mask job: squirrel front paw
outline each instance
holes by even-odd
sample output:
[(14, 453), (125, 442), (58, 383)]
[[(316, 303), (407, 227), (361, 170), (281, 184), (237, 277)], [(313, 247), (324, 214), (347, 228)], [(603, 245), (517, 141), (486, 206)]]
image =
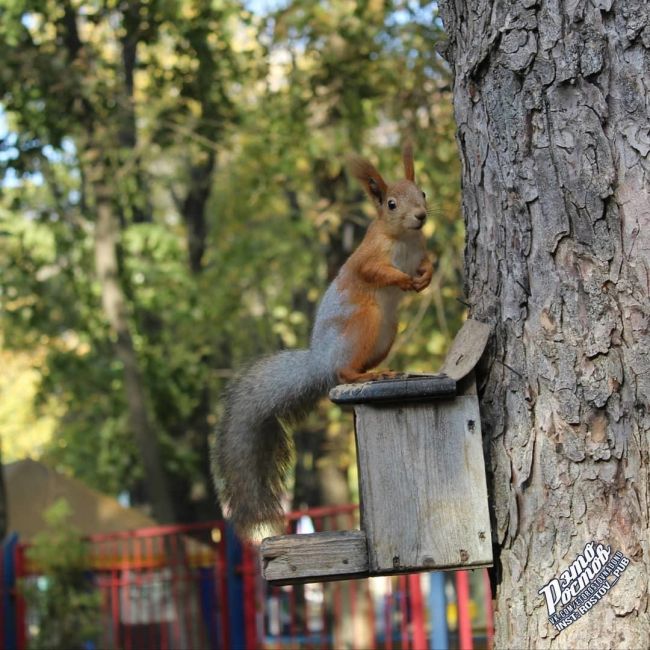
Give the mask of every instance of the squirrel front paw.
[(424, 290), (430, 283), (431, 279), (424, 276), (419, 276), (414, 278), (412, 283), (413, 285), (413, 289), (417, 292)]
[(430, 283), (432, 278), (433, 272), (433, 267), (429, 262), (428, 264), (424, 264), (419, 267), (416, 272), (416, 275), (413, 279), (413, 287), (415, 291), (419, 292), (426, 288)]

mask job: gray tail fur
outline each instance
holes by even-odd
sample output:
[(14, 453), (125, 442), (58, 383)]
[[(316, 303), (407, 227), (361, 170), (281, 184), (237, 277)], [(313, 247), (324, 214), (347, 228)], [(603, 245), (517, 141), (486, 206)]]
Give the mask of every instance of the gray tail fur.
[(243, 370), (226, 388), (223, 413), (211, 459), (213, 478), (221, 504), (239, 535), (245, 538), (255, 537), (266, 524), (278, 529), (282, 523), (281, 501), (285, 477), (293, 460), (293, 442), (286, 427), (302, 417), (328, 389), (332, 382), (316, 370), (310, 350), (285, 351), (259, 359)]

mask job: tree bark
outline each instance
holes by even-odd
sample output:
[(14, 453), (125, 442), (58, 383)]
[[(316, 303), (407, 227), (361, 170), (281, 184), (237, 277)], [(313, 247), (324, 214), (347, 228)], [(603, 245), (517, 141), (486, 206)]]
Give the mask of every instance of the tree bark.
[[(449, 40), (446, 54), (455, 72), (454, 99), (462, 166), (463, 206), (467, 229), (465, 258), (466, 290), (472, 317), (491, 323), (495, 332), (482, 371), (481, 404), (494, 509), (498, 567), (496, 645), (502, 648), (641, 648), (650, 646), (648, 586), (650, 575), (649, 537), (650, 357), (650, 127), (650, 16), (647, 3), (641, 1), (578, 3), (520, 0), (498, 3), (487, 0), (445, 0), (440, 7)], [(614, 588), (590, 611), (560, 633), (550, 624), (540, 588), (570, 565), (592, 539), (620, 551), (632, 561)]]

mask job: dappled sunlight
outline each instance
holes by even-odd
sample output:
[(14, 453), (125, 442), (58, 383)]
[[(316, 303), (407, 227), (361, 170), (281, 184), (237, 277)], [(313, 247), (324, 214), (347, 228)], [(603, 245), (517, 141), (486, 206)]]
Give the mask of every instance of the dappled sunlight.
[(43, 345), (34, 350), (15, 351), (0, 347), (0, 409), (0, 439), (2, 443), (2, 457), (4, 462), (10, 462), (29, 456), (38, 457), (43, 451), (52, 439), (59, 415), (55, 406), (54, 400), (50, 400), (48, 407), (38, 409), (35, 404), (41, 378), (41, 372), (45, 360), (46, 350)]

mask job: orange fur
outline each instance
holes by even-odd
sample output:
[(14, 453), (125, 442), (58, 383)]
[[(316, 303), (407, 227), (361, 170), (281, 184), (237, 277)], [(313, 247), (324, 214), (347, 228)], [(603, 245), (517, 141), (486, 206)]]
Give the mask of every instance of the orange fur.
[[(357, 156), (349, 157), (349, 168), (352, 175), (358, 179), (377, 208), (378, 218), (369, 227), (363, 240), (344, 265), (336, 281), (338, 290), (346, 295), (352, 307), (352, 313), (344, 319), (343, 335), (352, 342), (355, 352), (347, 367), (338, 370), (339, 379), (344, 382), (369, 380), (396, 374), (389, 371), (369, 371), (388, 356), (397, 331), (394, 299), (381, 294), (391, 287), (396, 287), (403, 291), (421, 291), (430, 283), (433, 270), (432, 264), (426, 253), (421, 227), (427, 214), (424, 195), (415, 185), (412, 147), (407, 143), (403, 152), (405, 179), (388, 185), (374, 166), (368, 161)], [(411, 268), (412, 275), (397, 267), (394, 258), (400, 248), (408, 250), (409, 255), (421, 255), (416, 266)]]
[(391, 254), (396, 239), (382, 228), (381, 221), (377, 221), (370, 226), (362, 242), (345, 264), (346, 271), (339, 280), (339, 289), (347, 291), (350, 301), (355, 308), (352, 314), (346, 320), (343, 331), (345, 336), (355, 338), (356, 352), (348, 367), (339, 371), (339, 379), (343, 382), (357, 382), (390, 377), (396, 374), (391, 371), (367, 372), (384, 360), (391, 349), (396, 333), (396, 328), (390, 340), (386, 341), (382, 349), (376, 350), (381, 325), (386, 317), (377, 298), (377, 289), (391, 286), (395, 286), (404, 291), (414, 290), (419, 291), (427, 287), (431, 279), (432, 265), (426, 253), (421, 263), (422, 274), (412, 277), (392, 265)]
[(373, 165), (365, 159), (358, 156), (353, 155), (348, 157), (348, 166), (351, 173), (361, 184), (369, 196), (376, 204), (381, 205), (386, 193), (387, 185), (381, 175)]
[(386, 231), (381, 221), (375, 221), (369, 228), (363, 240), (345, 264), (353, 275), (366, 284), (368, 288), (376, 288), (394, 285), (405, 291), (413, 290), (413, 279), (404, 272), (398, 269), (392, 264), (391, 257), (394, 240)]
[(433, 274), (433, 265), (431, 260), (427, 255), (418, 268), (416, 277), (414, 280), (414, 286), (416, 291), (420, 291), (425, 288), (430, 284)]

